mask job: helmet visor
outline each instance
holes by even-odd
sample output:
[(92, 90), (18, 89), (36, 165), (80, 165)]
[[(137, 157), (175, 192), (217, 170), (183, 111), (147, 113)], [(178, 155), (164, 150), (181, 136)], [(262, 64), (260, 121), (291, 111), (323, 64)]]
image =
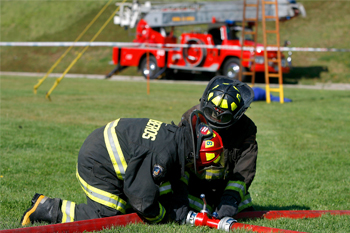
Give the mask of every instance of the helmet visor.
[[(223, 111), (222, 113), (222, 110), (216, 107), (205, 107), (203, 112), (206, 117), (212, 121), (217, 123), (220, 124), (225, 124), (231, 122), (232, 118), (233, 120), (233, 115), (232, 113), (228, 111)], [(218, 109), (215, 109), (216, 108)]]

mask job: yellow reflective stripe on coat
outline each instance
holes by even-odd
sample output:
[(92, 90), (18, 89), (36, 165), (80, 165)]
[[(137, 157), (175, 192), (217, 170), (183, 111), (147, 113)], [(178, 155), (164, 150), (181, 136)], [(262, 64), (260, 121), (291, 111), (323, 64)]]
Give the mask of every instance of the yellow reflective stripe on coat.
[[(189, 204), (190, 208), (194, 209), (195, 211), (199, 212), (203, 210), (204, 204), (203, 200), (192, 195), (188, 195)], [(206, 206), (206, 210), (207, 210), (209, 214), (211, 214), (213, 210), (211, 206), (207, 205)]]
[(160, 184), (159, 190), (160, 196), (168, 193), (172, 192), (172, 187), (169, 181), (167, 182), (166, 182), (161, 185)]
[(243, 199), (243, 198), (246, 194), (246, 184), (244, 182), (240, 181), (229, 181), (225, 189), (226, 190), (231, 190), (239, 192), (241, 199)]
[(161, 221), (162, 221), (163, 217), (164, 218), (166, 211), (164, 207), (159, 203), (159, 208), (160, 210), (159, 215), (154, 218), (151, 218), (145, 217), (146, 220), (152, 223), (157, 223)]
[(119, 141), (116, 134), (115, 127), (117, 126), (120, 119), (111, 122), (106, 125), (104, 132), (104, 138), (107, 149), (111, 160), (115, 171), (117, 176), (120, 180), (124, 180), (125, 173), (127, 166), (125, 159), (120, 146)]
[(252, 206), (252, 200), (249, 192), (241, 201), (238, 206), (238, 212), (239, 212), (247, 208)]
[(223, 178), (225, 173), (224, 169), (207, 169), (209, 170), (204, 170), (199, 173), (196, 173), (197, 177), (200, 179), (210, 180), (221, 179)]
[(82, 188), (87, 196), (94, 201), (103, 205), (110, 207), (119, 211), (124, 214), (125, 214), (125, 210), (127, 202), (120, 198), (116, 195), (94, 187), (88, 184), (82, 179), (77, 170), (76, 175)]
[(62, 216), (62, 221), (60, 222), (65, 223), (70, 222), (74, 222), (75, 209), (75, 205), (77, 205), (73, 202), (65, 200), (64, 201), (63, 199), (61, 208)]
[(181, 177), (180, 180), (186, 184), (187, 185), (188, 185), (189, 179), (190, 176), (188, 172), (185, 172), (184, 175), (184, 177)]

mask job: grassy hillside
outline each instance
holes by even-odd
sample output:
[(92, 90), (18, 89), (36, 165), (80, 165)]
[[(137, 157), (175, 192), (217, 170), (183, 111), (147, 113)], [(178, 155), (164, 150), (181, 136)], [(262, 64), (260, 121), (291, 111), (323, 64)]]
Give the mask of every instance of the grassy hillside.
[[(74, 41), (100, 10), (108, 1), (14, 1), (1, 1), (1, 19), (1, 41)], [(307, 13), (306, 19), (299, 17), (281, 24), (281, 42), (288, 39), (292, 42), (291, 46), (300, 47), (324, 47), (349, 48), (350, 39), (347, 35), (350, 27), (350, 1), (297, 1), (305, 5)], [(318, 82), (350, 82), (350, 53), (328, 52), (293, 52), (293, 64), (294, 68), (291, 73), (285, 76), (285, 80), (289, 82), (313, 83)], [(67, 48), (1, 47), (1, 71), (12, 71), (47, 72), (48, 70)], [(78, 62), (71, 68), (70, 73), (83, 73), (106, 74), (114, 67), (107, 63), (111, 60), (112, 48), (89, 48)], [(133, 30), (126, 30), (110, 22), (95, 41), (121, 41), (128, 42), (132, 40), (134, 36)], [(113, 2), (80, 41), (90, 41), (95, 34), (116, 8)], [(74, 48), (53, 72), (63, 72), (83, 48)], [(122, 74), (135, 74), (136, 69), (130, 68), (125, 70)], [(261, 34), (259, 41), (263, 42)]]
[[(307, 17), (303, 18), (301, 17), (281, 24), (281, 40), (291, 40), (291, 47), (311, 47), (342, 48), (350, 48), (350, 39), (348, 35), (350, 27), (350, 1), (297, 1), (303, 4), (307, 12)], [(293, 52), (293, 64), (295, 68), (288, 77), (295, 78), (303, 78), (302, 82), (310, 83), (314, 81), (329, 82), (350, 82), (350, 53), (330, 52)]]

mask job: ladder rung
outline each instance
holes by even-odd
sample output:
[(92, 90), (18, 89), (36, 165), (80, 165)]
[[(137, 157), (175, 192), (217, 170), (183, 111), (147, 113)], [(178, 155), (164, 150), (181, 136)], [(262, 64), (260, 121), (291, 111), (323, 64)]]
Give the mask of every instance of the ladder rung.
[(268, 59), (268, 62), (271, 62), (276, 63), (281, 62), (277, 59)]
[(270, 88), (270, 91), (275, 92), (282, 92), (281, 88)]
[(246, 18), (245, 21), (257, 21), (257, 18)]
[(272, 73), (271, 75), (271, 73), (267, 76), (274, 78), (278, 78), (281, 76), (277, 73), (276, 75), (276, 73)]
[(256, 61), (252, 58), (248, 58), (246, 59), (242, 59), (242, 61), (249, 61), (254, 62)]
[(274, 19), (278, 17), (275, 16), (263, 16), (268, 19)]
[(263, 1), (264, 4), (268, 4), (273, 5), (271, 4), (276, 4), (276, 2), (268, 1)]
[(243, 72), (243, 75), (253, 75), (255, 73), (253, 72)]
[(276, 33), (277, 34), (278, 33), (277, 30), (267, 30), (264, 32), (269, 33)]
[(259, 5), (255, 4), (245, 4), (245, 6), (250, 7), (257, 7)]
[(256, 32), (254, 31), (244, 31), (244, 34), (248, 34), (253, 35), (251, 34), (256, 34)]

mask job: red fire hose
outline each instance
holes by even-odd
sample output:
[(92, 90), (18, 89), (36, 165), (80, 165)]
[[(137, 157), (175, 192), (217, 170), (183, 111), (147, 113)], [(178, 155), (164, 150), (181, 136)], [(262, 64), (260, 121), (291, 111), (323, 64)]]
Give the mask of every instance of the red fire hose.
[(245, 219), (250, 218), (248, 219), (257, 218), (273, 219), (284, 218), (299, 219), (304, 218), (315, 218), (320, 217), (325, 214), (338, 215), (350, 215), (350, 210), (282, 210), (278, 211), (255, 211), (238, 213), (238, 214), (234, 216), (237, 219)]
[[(45, 225), (44, 226), (28, 227), (5, 230), (0, 230), (0, 233), (42, 233), (57, 232), (75, 233), (97, 231), (109, 228), (113, 226), (125, 226), (132, 223), (143, 223), (143, 220), (135, 213), (123, 215), (103, 218), (79, 221), (69, 223)], [(256, 232), (271, 232), (294, 233), (299, 231), (295, 231), (245, 224), (239, 223), (232, 218), (227, 217), (222, 219), (210, 218), (206, 212), (197, 213), (190, 211), (187, 223), (194, 226), (207, 226), (213, 228), (220, 229), (228, 231), (234, 229), (242, 228)], [(350, 210), (305, 210), (287, 211), (283, 210), (281, 211), (255, 211), (239, 213), (235, 217), (236, 219), (253, 218), (264, 218), (268, 219), (287, 218), (297, 219), (304, 218), (313, 218), (320, 217), (324, 214), (339, 215), (350, 215)]]
[(3, 230), (0, 231), (2, 233), (48, 233), (52, 232), (79, 233), (85, 232), (98, 231), (109, 228), (113, 226), (124, 226), (133, 223), (143, 223), (143, 220), (135, 213), (131, 213), (133, 214), (129, 214), (123, 215), (110, 217), (79, 221), (68, 223), (55, 224), (40, 226), (19, 228), (15, 229)]

